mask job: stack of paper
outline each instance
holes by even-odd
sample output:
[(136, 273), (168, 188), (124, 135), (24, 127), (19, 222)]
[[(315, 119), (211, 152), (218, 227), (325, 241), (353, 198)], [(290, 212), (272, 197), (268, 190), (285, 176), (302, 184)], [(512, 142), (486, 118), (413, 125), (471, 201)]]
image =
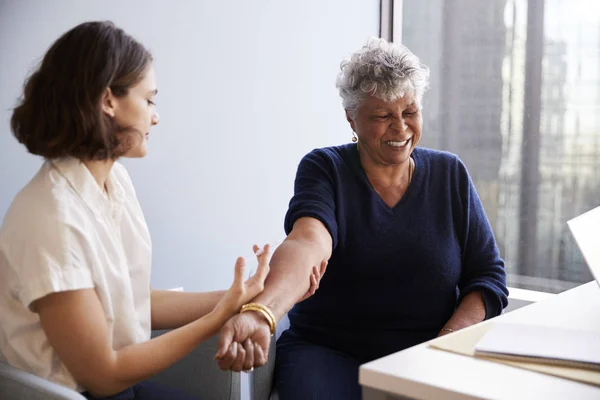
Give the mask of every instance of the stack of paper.
[(552, 327), (546, 327), (509, 323), (494, 323), (490, 329), (475, 346), (475, 356), (482, 356), (512, 360), (600, 370), (600, 333)]
[[(475, 345), (497, 324), (503, 324), (500, 322), (491, 321), (478, 324), (463, 331), (458, 332), (435, 339), (430, 345), (430, 347), (472, 357), (475, 356)], [(491, 357), (479, 356), (484, 359), (538, 372), (573, 380), (590, 384), (600, 386), (600, 370), (596, 369), (582, 368), (575, 368), (558, 365), (552, 365), (536, 362), (531, 362), (515, 361), (497, 357)], [(556, 328), (545, 328), (546, 332), (550, 329)], [(517, 341), (517, 336), (513, 338)]]

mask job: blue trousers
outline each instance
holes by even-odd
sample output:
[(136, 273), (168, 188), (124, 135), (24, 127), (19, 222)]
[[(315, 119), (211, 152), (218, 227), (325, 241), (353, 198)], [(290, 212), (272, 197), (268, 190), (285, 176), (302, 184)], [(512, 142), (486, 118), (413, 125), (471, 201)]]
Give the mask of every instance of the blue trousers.
[(182, 392), (149, 382), (141, 382), (121, 392), (111, 396), (105, 397), (94, 397), (88, 391), (81, 394), (89, 400), (199, 400)]
[(361, 388), (358, 382), (359, 360), (342, 352), (327, 347), (314, 344), (305, 340), (293, 330), (289, 329), (282, 334), (277, 343), (275, 373), (275, 383), (280, 399), (285, 400), (362, 400)]

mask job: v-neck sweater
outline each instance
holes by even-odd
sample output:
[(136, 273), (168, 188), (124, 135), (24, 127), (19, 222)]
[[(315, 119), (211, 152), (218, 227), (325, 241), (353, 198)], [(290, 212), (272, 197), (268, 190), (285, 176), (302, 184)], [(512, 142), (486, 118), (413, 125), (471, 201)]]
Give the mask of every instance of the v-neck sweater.
[(506, 274), (489, 221), (465, 166), (455, 154), (417, 147), (412, 153), (415, 168), (412, 180), (401, 200), (393, 207), (389, 207), (379, 196), (370, 183), (361, 164), (356, 143), (313, 150), (300, 161), (296, 177), (294, 191), (285, 220), (286, 233), (290, 233), (296, 220), (302, 217), (311, 217), (320, 220), (330, 233), (333, 241), (332, 255), (317, 292), (310, 298), (294, 306), (289, 315), (291, 327), (310, 341), (338, 349), (364, 360), (373, 359), (411, 346), (435, 337), (455, 311), (462, 297), (473, 291), (482, 291), (487, 319), (498, 315), (507, 304)]

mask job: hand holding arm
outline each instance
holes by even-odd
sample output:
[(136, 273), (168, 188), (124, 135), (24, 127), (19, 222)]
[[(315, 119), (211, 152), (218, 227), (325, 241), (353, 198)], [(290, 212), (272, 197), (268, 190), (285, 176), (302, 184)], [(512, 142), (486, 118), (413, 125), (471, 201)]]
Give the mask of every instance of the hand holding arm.
[[(332, 240), (330, 234), (322, 223), (314, 218), (306, 217), (297, 220), (290, 234), (277, 250), (270, 262), (271, 270), (265, 282), (265, 290), (252, 301), (268, 307), (273, 313), (277, 322), (296, 303), (304, 299), (307, 292), (310, 288), (313, 265), (320, 265), (323, 272), (331, 254)], [(263, 365), (267, 360), (270, 341), (270, 333), (267, 321), (255, 312), (248, 312), (233, 316), (222, 328), (220, 334), (219, 349), (215, 357), (218, 361), (221, 368), (237, 371)], [(244, 359), (248, 349), (240, 352), (240, 344), (244, 344), (249, 339), (253, 342), (255, 355), (252, 365)], [(264, 358), (256, 356), (257, 347), (261, 347)], [(233, 346), (234, 341), (239, 345)]]
[(39, 313), (41, 323), (49, 342), (78, 384), (97, 396), (108, 396), (121, 391), (165, 369), (183, 357), (202, 342), (215, 334), (224, 322), (239, 310), (240, 306), (256, 296), (264, 288), (264, 281), (269, 271), (268, 260), (269, 253), (267, 248), (264, 255), (260, 257), (257, 272), (253, 277), (244, 282), (245, 261), (240, 257), (236, 262), (234, 282), (213, 310), (203, 317), (175, 330), (148, 341), (129, 345), (119, 349), (114, 349), (102, 305), (94, 289), (85, 289), (54, 293), (36, 300), (32, 305), (34, 310)]

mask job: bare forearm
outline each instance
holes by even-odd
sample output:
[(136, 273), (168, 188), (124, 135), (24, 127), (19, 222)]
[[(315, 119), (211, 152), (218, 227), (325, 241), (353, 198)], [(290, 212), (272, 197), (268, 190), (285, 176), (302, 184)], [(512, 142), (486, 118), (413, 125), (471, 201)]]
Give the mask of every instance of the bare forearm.
[(229, 316), (219, 316), (214, 313), (210, 313), (204, 317), (182, 327), (145, 342), (134, 344), (113, 352), (110, 363), (106, 368), (102, 368), (103, 373), (101, 379), (93, 379), (99, 386), (95, 388), (93, 382), (85, 387), (95, 395), (112, 395), (154, 375), (167, 368), (185, 356), (201, 343), (218, 332), (220, 328)]
[(479, 290), (468, 294), (461, 301), (455, 312), (450, 319), (445, 325), (444, 327), (454, 330), (458, 330), (480, 322), (485, 319), (486, 312), (482, 294)]
[(177, 328), (190, 323), (206, 315), (212, 311), (225, 292), (226, 291), (204, 292), (200, 293), (169, 291), (164, 290), (152, 290), (151, 299), (151, 319), (152, 329), (170, 329)]
[(309, 288), (311, 271), (313, 266), (320, 265), (321, 261), (328, 259), (330, 255), (318, 241), (302, 238), (294, 238), (291, 234), (279, 247), (274, 254), (270, 263), (271, 270), (265, 282), (265, 289), (254, 301), (268, 306), (273, 312), (276, 320), (281, 319), (297, 301), (302, 298)]

